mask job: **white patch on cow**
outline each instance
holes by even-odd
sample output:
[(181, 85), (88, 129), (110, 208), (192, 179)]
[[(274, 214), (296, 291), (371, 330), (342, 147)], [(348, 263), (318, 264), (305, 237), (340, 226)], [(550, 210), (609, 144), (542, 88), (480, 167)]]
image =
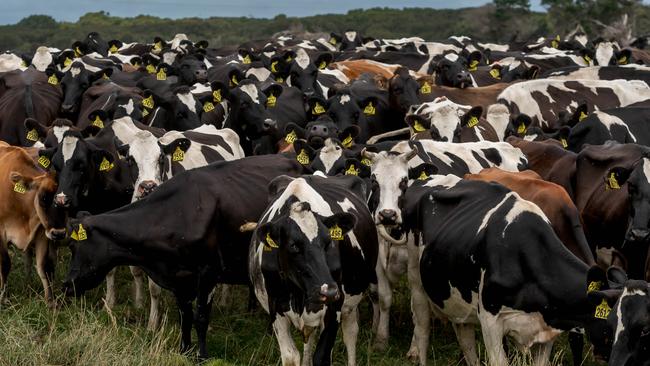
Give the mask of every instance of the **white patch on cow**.
[(247, 94), (254, 103), (258, 104), (260, 103), (259, 98), (258, 90), (256, 85), (250, 83), (248, 84), (242, 85), (239, 87), (243, 92)]
[(71, 128), (68, 126), (54, 126), (52, 129), (54, 135), (58, 143), (59, 143), (63, 140), (63, 136), (65, 132), (69, 130)]
[(133, 99), (129, 99), (129, 101), (124, 105), (120, 105), (120, 107), (124, 108), (127, 113), (127, 114), (131, 115), (134, 110), (134, 104)]
[(37, 47), (37, 49), (32, 59), (32, 63), (38, 71), (45, 72), (48, 66), (52, 63), (53, 59), (51, 54), (48, 50), (48, 48), (44, 46)]
[[(398, 203), (398, 199), (402, 193), (398, 186), (403, 179), (408, 179), (408, 170), (409, 166), (404, 160), (401, 155), (388, 154), (388, 152), (379, 152), (373, 160), (371, 171), (374, 174), (378, 184), (380, 193), (378, 205), (376, 210), (377, 214), (375, 218), (375, 223), (380, 223), (379, 213), (383, 210), (392, 210), (396, 212), (396, 221), (398, 224), (402, 222), (401, 210)], [(411, 161), (418, 159), (415, 156)], [(407, 151), (412, 151), (409, 147)]]
[(296, 45), (296, 46), (304, 49), (317, 50), (317, 48), (311, 44), (311, 41), (307, 40), (303, 40), (302, 42)]
[(349, 42), (354, 42), (355, 39), (357, 35), (357, 32), (355, 31), (347, 31), (349, 32), (345, 32), (344, 34), (346, 38)]
[(181, 33), (174, 35), (174, 39), (171, 40), (171, 49), (174, 50), (179, 50), (180, 48), (181, 41), (189, 40), (186, 34)]
[(477, 231), (477, 234), (487, 227), (489, 221), (494, 213), (515, 193), (513, 192), (508, 192), (504, 197), (496, 206), (486, 212)]
[(524, 141), (535, 141), (538, 137), (538, 135), (536, 134), (531, 134), (529, 135), (525, 135), (523, 138)]
[(596, 80), (600, 79), (599, 71), (601, 66), (591, 66), (589, 67), (581, 67), (574, 71), (566, 73), (563, 71), (559, 71), (553, 72), (549, 74), (548, 79), (567, 80), (583, 79)]
[(575, 35), (574, 40), (580, 44), (584, 47), (585, 47), (588, 41), (588, 37), (584, 34), (582, 34), (580, 35), (576, 36)]
[(323, 164), (325, 168), (325, 173), (327, 174), (331, 173), (331, 170), (335, 163), (340, 159), (343, 154), (343, 149), (337, 144), (329, 138), (325, 140), (324, 145), (321, 149), (319, 153), (319, 157)]
[(454, 134), (457, 129), (461, 127), (461, 117), (469, 111), (472, 107), (457, 104), (445, 98), (437, 98), (432, 102), (422, 104), (413, 112), (406, 115), (415, 115), (430, 122), (431, 126), (437, 130), (441, 138), (448, 142), (452, 142), (454, 138)]
[(503, 141), (505, 138), (505, 133), (507, 128), (510, 121), (510, 114), (508, 109), (505, 105), (499, 104), (493, 104), (488, 107), (486, 117), (486, 121), (492, 126), (496, 133), (499, 141)]
[(163, 53), (162, 57), (162, 61), (167, 64), (170, 65), (171, 65), (175, 62), (177, 55), (177, 53), (175, 52), (168, 52), (170, 51)]
[(77, 67), (71, 67), (70, 70), (69, 70), (73, 78), (75, 78), (81, 73), (82, 69), (83, 68)]
[(296, 178), (288, 184), (281, 196), (273, 202), (273, 203), (263, 215), (260, 221), (265, 222), (273, 219), (282, 207), (289, 197), (293, 196), (297, 197), (299, 201), (309, 203), (313, 212), (326, 217), (333, 215), (333, 211), (320, 194), (316, 191), (302, 178)]
[(459, 58), (459, 56), (455, 53), (448, 53), (443, 57), (452, 62), (456, 62)]
[[(450, 44), (441, 43), (437, 42), (423, 42), (418, 45), (418, 50), (421, 45), (424, 45), (427, 51), (427, 54), (431, 57), (438, 55), (441, 55), (448, 51), (451, 51), (455, 53), (460, 53), (463, 49)], [(428, 67), (430, 60), (428, 60), (425, 65)]]
[(136, 163), (138, 174), (134, 187), (132, 203), (140, 198), (140, 194), (137, 189), (140, 184), (145, 181), (153, 181), (158, 185), (162, 184), (162, 173), (160, 170), (159, 158), (162, 152), (158, 144), (158, 140), (151, 132), (144, 130), (139, 130), (133, 137), (129, 143), (129, 154)]
[(69, 161), (73, 155), (76, 148), (78, 142), (78, 138), (73, 136), (67, 136), (63, 139), (62, 144), (62, 151), (64, 165), (67, 161)]
[(650, 183), (650, 159), (646, 158), (643, 158), (643, 172), (645, 176), (648, 183)]
[(505, 217), (506, 225), (504, 229), (503, 235), (505, 235), (505, 231), (509, 225), (515, 221), (520, 215), (526, 212), (539, 216), (545, 221), (550, 224), (549, 220), (541, 209), (535, 204), (522, 198), (515, 192), (511, 192), (516, 199), (513, 205), (508, 212)]
[(7, 72), (15, 70), (22, 70), (26, 69), (23, 65), (23, 60), (18, 56), (12, 53), (5, 53), (0, 55), (0, 72)]
[(191, 93), (187, 93), (183, 94), (180, 93), (176, 94), (176, 95), (179, 100), (180, 101), (185, 105), (186, 105), (188, 109), (192, 112), (196, 114), (196, 105), (197, 103), (194, 97)]
[(276, 51), (271, 51), (269, 52), (263, 52), (263, 55), (267, 56), (266, 57), (270, 59), (274, 54), (275, 56)]
[(605, 66), (609, 65), (611, 60), (614, 55), (614, 51), (619, 48), (616, 43), (608, 42), (600, 42), (596, 47), (595, 56), (597, 63), (601, 66)]
[(246, 72), (246, 76), (248, 77), (252, 75), (255, 76), (256, 79), (260, 81), (264, 81), (268, 79), (271, 74), (270, 70), (264, 67), (261, 67), (257, 68), (251, 68)]
[(482, 43), (478, 42), (477, 44), (484, 49), (488, 49), (492, 51), (507, 52), (510, 48), (510, 46), (506, 44), (506, 45), (490, 43)]
[(429, 187), (444, 186), (446, 188), (450, 188), (455, 187), (458, 182), (462, 180), (460, 177), (450, 174), (446, 175), (432, 175), (423, 185)]
[(304, 234), (311, 243), (317, 238), (318, 234), (318, 223), (312, 211), (301, 209), (302, 202), (296, 202), (291, 205), (291, 209), (289, 214), (289, 218), (294, 221)]
[(200, 94), (211, 91), (211, 88), (209, 83), (195, 83), (190, 89), (191, 93), (195, 95)]
[(42, 141), (37, 141), (32, 145), (33, 148), (37, 148), (41, 149), (46, 147), (45, 146)]
[(350, 101), (351, 99), (349, 94), (345, 94), (340, 96), (340, 100), (339, 101), (341, 105), (344, 105)]
[(521, 65), (521, 61), (516, 59), (515, 58), (508, 66), (508, 71), (510, 71), (514, 70)]
[(301, 48), (296, 51), (296, 56), (294, 60), (297, 65), (302, 69), (306, 69), (309, 65), (311, 62), (310, 58), (306, 51)]
[(125, 116), (114, 120), (110, 127), (113, 131), (116, 137), (123, 143), (128, 144), (138, 131), (141, 131), (141, 129), (137, 127), (130, 116)]
[(454, 40), (462, 44), (464, 44), (467, 42), (471, 42), (471, 38), (466, 36), (450, 36), (449, 39)]
[(612, 131), (612, 126), (617, 125), (622, 127), (626, 129), (627, 133), (633, 140), (635, 143), (637, 140), (634, 134), (630, 130), (626, 123), (618, 117), (601, 111), (596, 111), (591, 114), (597, 117), (600, 122), (606, 127), (611, 135)]
[[(616, 344), (620, 335), (625, 329), (625, 327), (623, 323), (623, 319), (622, 304), (625, 298), (631, 296), (647, 296), (647, 293), (639, 289), (635, 289), (631, 291), (626, 287), (625, 287), (620, 297), (619, 297), (616, 309), (617, 323), (615, 334), (614, 344)], [(644, 168), (645, 171), (645, 165)]]

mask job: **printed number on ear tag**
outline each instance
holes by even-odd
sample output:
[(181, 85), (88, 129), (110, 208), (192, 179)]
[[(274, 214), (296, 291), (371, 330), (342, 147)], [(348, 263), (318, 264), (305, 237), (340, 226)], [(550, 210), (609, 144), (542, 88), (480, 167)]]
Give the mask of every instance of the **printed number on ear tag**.
[(102, 120), (101, 120), (99, 116), (96, 116), (93, 122), (92, 121), (92, 125), (97, 127), (101, 129), (105, 128), (104, 127), (104, 124)]
[(343, 232), (341, 228), (337, 225), (336, 225), (329, 229), (330, 233), (331, 239), (334, 240), (338, 241), (343, 240)]
[(304, 165), (308, 165), (310, 161), (309, 158), (308, 154), (306, 153), (305, 149), (301, 149), (301, 151), (296, 157), (297, 161), (301, 164)]
[(172, 155), (172, 160), (175, 161), (183, 161), (184, 159), (184, 152), (178, 145)]
[(353, 139), (351, 135), (349, 135), (342, 141), (342, 145), (346, 148), (350, 148), (352, 145)]
[(592, 281), (588, 286), (587, 293), (593, 292), (594, 291), (598, 291), (601, 289), (602, 283), (599, 281)]
[(418, 180), (427, 180), (428, 178), (428, 176), (425, 171), (422, 171), (418, 178)]
[(565, 150), (568, 146), (568, 143), (566, 139), (565, 138), (561, 138), (560, 141), (564, 149), (565, 147)]
[(27, 132), (26, 138), (27, 140), (35, 142), (38, 141), (39, 136), (37, 131), (35, 130), (37, 129), (33, 129)]
[(99, 171), (107, 171), (111, 170), (114, 166), (114, 164), (110, 162), (104, 157), (103, 158), (99, 167)]
[(602, 299), (602, 300), (601, 304), (597, 306), (594, 315), (595, 318), (602, 319), (607, 319), (611, 311), (611, 308), (607, 302), (606, 299)]
[(214, 91), (213, 90), (213, 94), (212, 92), (214, 102), (220, 103), (222, 101), (221, 90), (219, 89)]
[(365, 165), (370, 167), (372, 164), (371, 160), (366, 158), (363, 158), (361, 161), (361, 163)]
[(166, 74), (165, 69), (160, 69), (156, 75), (157, 80), (165, 80), (167, 79), (167, 75)]
[(52, 74), (47, 80), (49, 84), (54, 85), (58, 85), (58, 79), (56, 75), (54, 74)]
[(291, 132), (285, 136), (285, 142), (290, 143), (288, 144), (293, 144), (297, 138), (297, 136), (294, 130), (291, 130)]
[(319, 115), (325, 113), (325, 111), (324, 107), (317, 102), (312, 109), (312, 114), (317, 115)]
[(369, 102), (367, 106), (364, 109), (364, 114), (369, 115), (374, 115), (376, 110), (372, 103), (373, 102)]
[(606, 190), (609, 189), (619, 189), (621, 188), (617, 180), (614, 172), (612, 172), (607, 179), (605, 186), (606, 186)]
[(19, 181), (14, 184), (14, 186), (13, 190), (18, 193), (22, 194), (26, 193), (27, 188), (26, 187), (23, 183)]
[(468, 127), (472, 127), (476, 126), (479, 122), (478, 118), (474, 116), (470, 118), (467, 124)]
[(203, 111), (207, 113), (215, 109), (215, 108), (213, 103), (208, 101), (209, 102), (205, 102), (203, 106)]
[(270, 236), (269, 232), (268, 234), (267, 232), (265, 239), (264, 251), (272, 251), (270, 250), (275, 249), (279, 248), (279, 247)]
[(38, 160), (38, 162), (42, 167), (47, 168), (49, 167), (51, 163), (48, 157), (44, 156), (40, 156)]
[(423, 94), (430, 94), (432, 90), (431, 87), (431, 85), (427, 82), (425, 81), (421, 87), (420, 89), (420, 93)]
[(345, 171), (345, 175), (351, 175), (358, 176), (359, 172), (359, 169), (355, 169), (355, 165), (353, 164), (351, 164), (349, 168)]
[(496, 79), (500, 79), (500, 71), (498, 69), (494, 68), (495, 69), (491, 69), (489, 73), (492, 77)]
[(79, 224), (77, 231), (75, 231), (73, 230), (70, 236), (72, 239), (78, 241), (82, 241), (87, 239), (87, 233), (85, 229), (83, 228), (82, 224)]
[(269, 107), (275, 107), (276, 103), (276, 99), (277, 100), (275, 96), (271, 94), (267, 97), (267, 101), (266, 106)]
[(153, 95), (150, 95), (150, 96), (142, 100), (142, 105), (147, 108), (152, 109), (154, 108), (154, 104)]

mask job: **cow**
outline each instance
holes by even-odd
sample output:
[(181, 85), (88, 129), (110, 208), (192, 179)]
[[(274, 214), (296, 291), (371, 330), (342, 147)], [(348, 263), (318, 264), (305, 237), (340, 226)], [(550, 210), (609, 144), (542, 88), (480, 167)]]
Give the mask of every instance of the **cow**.
[(53, 175), (43, 170), (23, 148), (10, 146), (3, 142), (0, 146), (0, 179), (2, 180), (3, 208), (0, 212), (2, 231), (0, 238), (0, 302), (4, 302), (11, 264), (8, 249), (10, 243), (23, 252), (33, 251), (36, 257), (36, 268), (44, 290), (44, 298), (49, 306), (54, 306), (54, 299), (52, 291), (52, 282), (54, 278), (54, 267), (56, 263), (56, 248), (51, 240), (59, 240), (65, 238), (65, 221), (57, 220), (56, 209), (50, 206), (58, 185)]
[[(63, 289), (69, 295), (78, 295), (100, 284), (108, 272), (118, 265), (139, 266), (158, 285), (173, 292), (180, 312), (181, 338), (181, 353), (190, 350), (192, 322), (195, 318), (199, 346), (198, 353), (201, 358), (207, 357), (206, 336), (212, 299), (211, 293), (217, 283), (248, 284), (247, 262), (251, 233), (238, 230), (243, 223), (256, 221), (264, 211), (267, 200), (266, 185), (278, 175), (299, 176), (303, 168), (296, 160), (274, 156), (261, 156), (217, 163), (180, 173), (139, 201), (105, 214), (90, 216), (83, 215), (68, 222), (68, 234), (72, 240), (72, 256)], [(196, 319), (193, 313), (192, 302), (197, 299)], [(131, 229), (136, 220), (140, 229)]]
[(630, 80), (641, 80), (650, 85), (650, 68), (643, 65), (632, 64), (623, 66), (599, 66), (583, 67), (573, 66), (551, 70), (540, 77), (543, 78), (558, 80), (574, 80), (578, 79), (597, 80), (615, 80), (619, 79)]
[(333, 57), (330, 53), (324, 53), (319, 55), (313, 62), (305, 50), (299, 49), (295, 52), (295, 56), (289, 65), (288, 74), (284, 77), (287, 85), (299, 88), (308, 97), (315, 95), (322, 97), (327, 96), (330, 88), (336, 84), (341, 83), (347, 84), (349, 81), (345, 74), (337, 70), (330, 70), (326, 67), (331, 61)]
[[(273, 329), (279, 346), (283, 365), (301, 365), (299, 354), (291, 338), (290, 325), (294, 324), (307, 340), (304, 347), (302, 364), (312, 364), (312, 349), (317, 342), (313, 364), (326, 365), (331, 363), (331, 356), (340, 320), (347, 353), (347, 365), (356, 365), (356, 345), (358, 330), (358, 306), (368, 285), (376, 287), (377, 281), (375, 270), (378, 249), (376, 229), (365, 201), (365, 185), (359, 178), (348, 176), (327, 178), (315, 176), (305, 176), (297, 178), (278, 177), (269, 184), (270, 203), (258, 223), (258, 227), (252, 239), (249, 257), (250, 276), (257, 297), (262, 306), (271, 316)], [(315, 329), (322, 325), (321, 332)]]
[(159, 87), (153, 90), (146, 89), (143, 93), (143, 97), (141, 101), (143, 118), (143, 123), (149, 126), (169, 130), (174, 130), (183, 131), (195, 128), (201, 126), (201, 115), (204, 111), (203, 106), (196, 97), (192, 94), (187, 86), (182, 86), (171, 89), (165, 85), (159, 85)]
[(55, 75), (60, 81), (63, 92), (63, 100), (61, 106), (61, 112), (70, 117), (74, 117), (78, 113), (81, 100), (83, 94), (94, 82), (103, 78), (109, 78), (114, 69), (108, 68), (93, 72), (86, 70), (85, 65), (77, 60), (70, 65), (69, 71), (63, 72), (55, 71)]
[(644, 107), (625, 107), (604, 110), (600, 111), (595, 111), (582, 119), (571, 129), (567, 141), (569, 150), (579, 152), (586, 144), (595, 145), (601, 145), (610, 140), (614, 140), (620, 143), (634, 143), (646, 146), (650, 146), (650, 134), (647, 128), (647, 122), (650, 118), (650, 108)]

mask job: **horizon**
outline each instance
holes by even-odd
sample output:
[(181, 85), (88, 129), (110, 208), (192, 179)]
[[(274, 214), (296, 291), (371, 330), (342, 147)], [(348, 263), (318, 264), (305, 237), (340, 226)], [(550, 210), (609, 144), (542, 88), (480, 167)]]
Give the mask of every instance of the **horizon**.
[[(3, 10), (0, 14), (0, 25), (14, 24), (31, 15), (49, 15), (59, 22), (75, 22), (86, 13), (103, 11), (113, 16), (129, 18), (144, 15), (175, 19), (187, 18), (234, 17), (271, 18), (281, 14), (291, 17), (302, 17), (326, 14), (344, 14), (353, 9), (388, 8), (398, 9), (411, 8), (455, 9), (482, 6), (492, 2), (488, 0), (459, 0), (452, 2), (445, 0), (409, 0), (400, 2), (384, 0), (375, 1), (359, 0), (353, 3), (345, 1), (333, 0), (326, 2), (311, 0), (291, 0), (274, 2), (270, 6), (268, 0), (215, 1), (207, 0), (140, 0), (136, 1), (122, 0), (57, 0), (54, 8), (51, 1), (35, 0), (28, 2), (21, 0), (4, 0)], [(532, 11), (546, 11), (541, 5), (541, 0), (530, 0)]]

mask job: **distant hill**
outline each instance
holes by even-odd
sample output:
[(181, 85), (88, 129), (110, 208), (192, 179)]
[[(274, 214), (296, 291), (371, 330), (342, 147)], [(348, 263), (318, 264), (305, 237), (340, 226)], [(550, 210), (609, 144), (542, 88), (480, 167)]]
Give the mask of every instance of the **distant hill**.
[[(57, 22), (49, 16), (35, 15), (25, 18), (15, 25), (0, 26), (0, 50), (10, 50), (18, 52), (32, 52), (39, 46), (44, 45), (61, 48), (65, 48), (91, 31), (98, 31), (105, 40), (119, 39), (125, 42), (151, 42), (156, 35), (169, 40), (177, 33), (185, 33), (192, 40), (208, 40), (211, 47), (239, 44), (251, 40), (268, 38), (274, 34), (285, 30), (315, 32), (340, 32), (350, 29), (358, 30), (365, 36), (392, 38), (418, 36), (428, 40), (441, 40), (453, 35), (465, 35), (480, 40), (496, 42), (506, 42), (512, 39), (527, 40), (540, 36), (555, 34), (548, 26), (550, 22), (546, 13), (522, 11), (514, 11), (506, 16), (497, 16), (494, 6), (487, 5), (482, 7), (459, 9), (410, 8), (402, 10), (383, 8), (350, 11), (346, 14), (328, 14), (299, 18), (280, 15), (270, 19), (212, 17), (207, 19), (187, 18), (175, 20), (142, 15), (131, 18), (114, 17), (105, 12), (87, 13), (75, 23)], [(636, 34), (650, 33), (650, 11), (644, 5), (635, 12)], [(575, 23), (577, 20), (567, 19), (567, 23)]]

